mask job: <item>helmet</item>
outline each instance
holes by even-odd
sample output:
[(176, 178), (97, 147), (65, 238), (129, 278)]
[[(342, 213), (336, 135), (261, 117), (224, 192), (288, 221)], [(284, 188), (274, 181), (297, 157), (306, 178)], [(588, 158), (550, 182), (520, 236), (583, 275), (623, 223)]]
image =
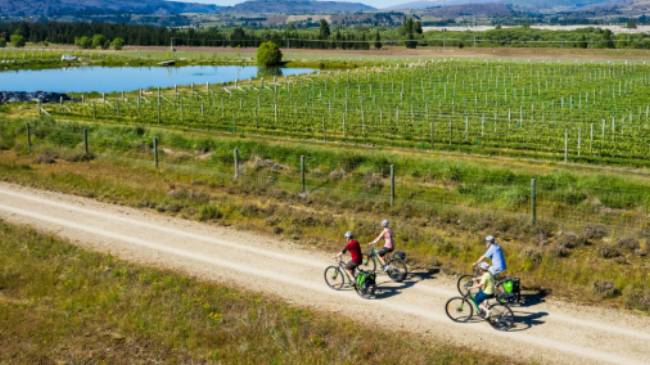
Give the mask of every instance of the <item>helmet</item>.
[(494, 236), (491, 235), (489, 235), (485, 237), (485, 243), (494, 243), (496, 241)]
[(350, 239), (353, 238), (353, 233), (350, 231), (346, 231), (348, 232), (345, 232), (344, 236), (346, 239)]
[(388, 227), (389, 225), (389, 221), (387, 219), (383, 219), (381, 222), (382, 227)]
[(485, 262), (480, 262), (479, 264), (479, 268), (483, 270), (489, 270), (490, 265)]

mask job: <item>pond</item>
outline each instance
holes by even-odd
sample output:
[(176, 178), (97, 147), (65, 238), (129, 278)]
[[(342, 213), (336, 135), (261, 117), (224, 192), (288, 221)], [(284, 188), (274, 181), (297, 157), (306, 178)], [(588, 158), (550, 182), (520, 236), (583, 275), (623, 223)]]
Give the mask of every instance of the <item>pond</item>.
[(236, 80), (245, 80), (262, 76), (267, 77), (297, 75), (318, 72), (314, 69), (304, 68), (293, 68), (261, 69), (255, 66), (194, 66), (172, 67), (109, 67), (93, 66), (91, 67), (78, 67), (55, 69), (7, 71), (0, 72), (0, 91), (21, 91), (30, 92), (39, 91), (67, 93), (72, 92), (117, 92), (159, 87), (172, 87), (176, 85), (204, 84), (207, 82), (211, 84), (232, 82)]

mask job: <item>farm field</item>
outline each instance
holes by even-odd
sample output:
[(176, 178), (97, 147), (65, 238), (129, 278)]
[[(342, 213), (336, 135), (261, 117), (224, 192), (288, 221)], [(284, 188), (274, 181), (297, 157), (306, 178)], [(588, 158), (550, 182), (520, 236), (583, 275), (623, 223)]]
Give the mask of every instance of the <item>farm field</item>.
[[(648, 111), (648, 66), (639, 62), (551, 62), (441, 59), (402, 63), (381, 63), (352, 70), (324, 71), (317, 75), (286, 78), (269, 75), (254, 81), (108, 94), (74, 95), (79, 101), (44, 105), (24, 104), (1, 107), (3, 160), (0, 173), (3, 180), (89, 196), (122, 204), (150, 208), (170, 214), (279, 235), (312, 246), (334, 250), (341, 232), (353, 227), (363, 236), (371, 236), (379, 219), (387, 216), (397, 224), (403, 246), (416, 265), (440, 264), (451, 273), (465, 271), (483, 248), (476, 243), (485, 234), (494, 233), (507, 243), (511, 271), (523, 274), (529, 287), (551, 289), (554, 294), (580, 301), (647, 311), (650, 300), (647, 265), (648, 231), (646, 219), (650, 206), (647, 166)], [(88, 130), (89, 152), (84, 151), (84, 130)], [(157, 149), (158, 167), (153, 162), (154, 137)], [(603, 281), (612, 291), (601, 291)]]

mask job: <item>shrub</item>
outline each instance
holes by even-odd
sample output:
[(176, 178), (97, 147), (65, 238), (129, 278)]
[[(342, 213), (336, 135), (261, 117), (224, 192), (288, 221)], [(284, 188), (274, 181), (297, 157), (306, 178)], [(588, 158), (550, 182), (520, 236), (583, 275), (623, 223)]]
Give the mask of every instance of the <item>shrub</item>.
[(222, 218), (223, 216), (222, 214), (217, 207), (210, 205), (203, 205), (199, 210), (199, 218), (201, 221), (205, 221), (216, 220)]
[(598, 249), (598, 252), (600, 256), (607, 259), (612, 258), (619, 257), (621, 254), (618, 248), (610, 245), (605, 245), (607, 246), (603, 246)]
[(269, 41), (261, 43), (257, 50), (257, 64), (262, 67), (277, 66), (281, 64), (282, 60), (282, 54), (278, 46), (272, 41)]
[(629, 237), (618, 240), (617, 244), (620, 248), (625, 249), (631, 251), (633, 251), (640, 248), (640, 244), (638, 240), (634, 238), (630, 237)]
[(92, 38), (92, 48), (99, 48), (104, 49), (108, 48), (109, 43), (105, 36), (101, 34), (95, 34)]
[(7, 43), (4, 37), (5, 36), (0, 35), (0, 48), (2, 48), (6, 47)]
[(11, 34), (10, 40), (13, 46), (17, 48), (21, 48), (25, 46), (26, 45), (26, 41), (24, 37), (21, 35), (17, 34), (13, 34), (12, 36)]
[(110, 47), (115, 50), (121, 50), (123, 47), (125, 43), (124, 39), (120, 37), (115, 37), (110, 44)]
[(594, 224), (589, 224), (585, 227), (583, 235), (586, 239), (601, 239), (607, 235), (608, 231), (606, 227), (602, 225)]
[(594, 293), (601, 298), (612, 298), (619, 295), (620, 291), (612, 282), (606, 281), (596, 281), (593, 285), (593, 289)]
[(76, 37), (75, 40), (75, 45), (82, 49), (87, 49), (91, 47), (92, 43), (91, 39), (90, 38), (86, 36), (81, 36), (83, 37)]

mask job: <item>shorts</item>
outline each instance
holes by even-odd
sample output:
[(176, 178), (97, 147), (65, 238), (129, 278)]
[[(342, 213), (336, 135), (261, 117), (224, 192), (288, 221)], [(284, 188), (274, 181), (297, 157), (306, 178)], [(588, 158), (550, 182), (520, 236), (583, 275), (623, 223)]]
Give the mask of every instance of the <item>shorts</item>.
[(354, 262), (355, 261), (350, 261), (345, 264), (345, 268), (348, 270), (353, 270), (360, 266), (360, 263)]
[(505, 269), (501, 269), (501, 268), (496, 266), (492, 266), (487, 270), (493, 275), (491, 276), (496, 276), (501, 273), (505, 271)]
[(479, 290), (479, 292), (474, 296), (474, 300), (477, 305), (481, 304), (481, 303), (487, 299), (491, 298), (495, 295), (491, 294), (487, 294), (482, 291), (484, 290)]
[(383, 247), (378, 251), (378, 255), (381, 257), (383, 257), (388, 253), (390, 253), (394, 251), (394, 247), (392, 248)]

